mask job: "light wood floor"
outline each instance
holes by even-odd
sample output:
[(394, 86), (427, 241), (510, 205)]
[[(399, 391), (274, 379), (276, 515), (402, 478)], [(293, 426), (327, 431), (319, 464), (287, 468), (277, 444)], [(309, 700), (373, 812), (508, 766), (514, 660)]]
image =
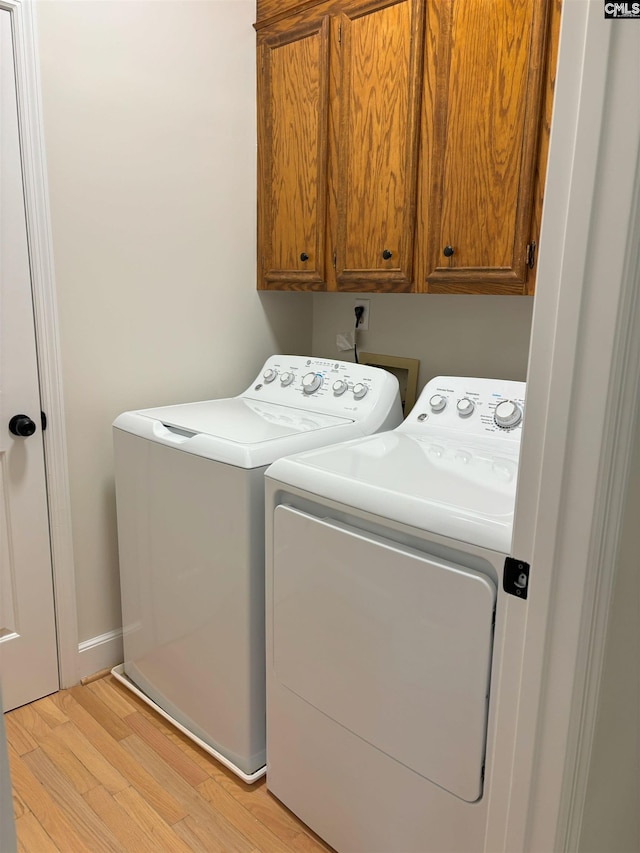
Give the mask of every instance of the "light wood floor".
[(207, 755), (108, 675), (87, 685), (65, 690), (5, 715), (19, 850), (29, 853), (125, 851), (129, 853), (199, 851), (206, 853), (314, 853), (331, 850), (267, 792), (264, 779), (249, 787)]

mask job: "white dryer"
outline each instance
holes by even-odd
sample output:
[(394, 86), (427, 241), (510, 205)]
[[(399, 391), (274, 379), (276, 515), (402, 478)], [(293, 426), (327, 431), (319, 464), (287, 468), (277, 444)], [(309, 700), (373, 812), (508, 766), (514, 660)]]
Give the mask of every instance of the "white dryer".
[(367, 366), (315, 358), (279, 355), (270, 357), (251, 386), (237, 397), (122, 413), (114, 422), (115, 471), (125, 665), (114, 668), (114, 675), (248, 783), (265, 774), (264, 627), (264, 470), (281, 455), (362, 436), (398, 425), (402, 418), (397, 380), (388, 372)]
[(340, 853), (438, 853), (482, 850), (495, 714), (491, 701), (491, 681), (498, 662), (505, 590), (526, 598), (527, 566), (512, 561), (504, 578), (505, 557), (510, 550), (525, 389), (525, 383), (439, 376), (427, 384), (408, 419), (397, 429), (329, 448), (294, 455), (275, 462), (266, 474), (267, 784), (269, 790)]

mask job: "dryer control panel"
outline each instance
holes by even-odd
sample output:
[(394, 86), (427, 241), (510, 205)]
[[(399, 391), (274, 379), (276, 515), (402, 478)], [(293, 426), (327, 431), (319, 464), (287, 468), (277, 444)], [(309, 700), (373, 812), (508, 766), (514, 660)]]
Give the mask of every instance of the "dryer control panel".
[[(358, 420), (367, 417), (378, 409), (394, 409), (397, 424), (402, 418), (398, 381), (391, 373), (379, 368), (348, 362), (294, 355), (274, 355), (267, 360), (255, 380), (241, 396), (254, 400), (260, 400), (293, 408), (333, 415)], [(397, 396), (397, 406), (393, 401)]]
[(519, 441), (521, 434), (525, 402), (526, 382), (511, 380), (497, 380), (480, 378), (440, 376), (431, 380), (422, 391), (410, 415), (399, 429), (417, 435), (431, 427), (444, 428), (465, 436), (481, 436), (493, 434)]

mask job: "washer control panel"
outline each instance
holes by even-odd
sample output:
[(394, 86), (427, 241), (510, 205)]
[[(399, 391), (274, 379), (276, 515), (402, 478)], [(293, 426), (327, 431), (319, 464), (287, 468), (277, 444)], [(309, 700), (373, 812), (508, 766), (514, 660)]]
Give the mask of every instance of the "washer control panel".
[(462, 377), (436, 377), (425, 386), (409, 416), (400, 429), (417, 434), (430, 426), (444, 427), (468, 435), (480, 435), (495, 434), (519, 440), (524, 414), (526, 383), (520, 381)]
[(383, 369), (354, 363), (311, 357), (274, 355), (269, 358), (250, 387), (241, 396), (257, 400), (266, 400), (273, 403), (356, 419), (380, 406), (389, 406), (395, 395), (400, 395), (396, 377)]

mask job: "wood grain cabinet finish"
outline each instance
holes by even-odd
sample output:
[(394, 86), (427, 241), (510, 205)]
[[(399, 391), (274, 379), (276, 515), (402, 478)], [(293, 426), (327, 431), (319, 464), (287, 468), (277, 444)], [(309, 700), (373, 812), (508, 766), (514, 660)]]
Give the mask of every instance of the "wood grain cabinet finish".
[(258, 0), (258, 288), (266, 289), (513, 294), (532, 293), (535, 273), (529, 266), (540, 223), (561, 0), (309, 0), (295, 4)]
[(411, 291), (417, 185), (417, 165), (424, 26), (424, 0), (379, 0), (365, 4), (324, 3), (258, 30), (259, 262), (259, 287), (269, 289), (303, 289)]
[(434, 45), (431, 61), (426, 64), (426, 89), (435, 92), (435, 103), (423, 135), (423, 144), (431, 149), (427, 159), (431, 167), (423, 191), (423, 202), (426, 206), (426, 282), (429, 292), (453, 292), (524, 293), (533, 249), (531, 230), (545, 59), (548, 6), (547, 0), (429, 0), (429, 42)]
[(417, 162), (424, 27), (424, 3), (420, 0), (403, 0), (393, 3), (379, 3), (344, 11), (339, 17), (341, 62), (337, 148), (337, 224), (330, 241), (335, 247), (336, 288), (342, 290), (411, 291), (413, 286), (412, 266), (413, 260), (417, 180)]
[(325, 261), (328, 131), (329, 16), (322, 15), (311, 20), (300, 20), (294, 25), (264, 33), (258, 49), (258, 141), (259, 165), (258, 210), (259, 284), (262, 288), (325, 289)]

